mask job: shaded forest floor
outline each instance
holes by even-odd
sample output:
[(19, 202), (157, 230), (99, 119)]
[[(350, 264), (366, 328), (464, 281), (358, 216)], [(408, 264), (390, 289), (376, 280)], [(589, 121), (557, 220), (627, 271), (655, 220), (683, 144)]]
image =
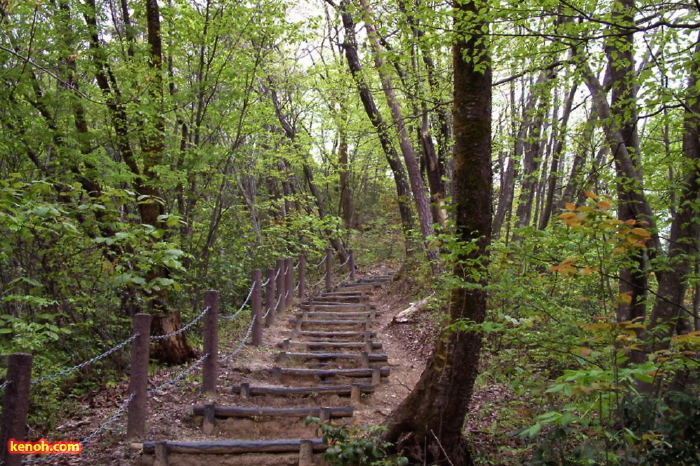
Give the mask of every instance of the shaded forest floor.
[[(355, 410), (354, 424), (380, 425), (411, 390), (420, 376), (430, 355), (438, 330), (436, 311), (423, 310), (413, 315), (408, 323), (394, 323), (393, 317), (421, 297), (410, 298), (412, 283), (410, 279), (392, 283), (375, 292), (371, 301), (377, 305), (379, 324), (378, 340), (384, 342), (384, 350), (388, 356), (391, 375), (372, 396), (367, 397), (360, 408)], [(285, 313), (279, 316), (273, 326), (264, 330), (264, 346), (257, 348), (247, 345), (234, 357), (220, 366), (218, 395), (214, 398), (208, 398), (201, 394), (201, 370), (195, 370), (175, 385), (151, 397), (148, 403), (147, 440), (204, 440), (213, 438), (204, 434), (192, 414), (192, 405), (200, 405), (215, 401), (220, 405), (240, 405), (240, 397), (230, 393), (230, 387), (243, 381), (269, 383), (269, 376), (264, 369), (274, 366), (274, 357), (278, 350), (274, 345), (285, 338), (291, 311)], [(55, 458), (42, 464), (69, 465), (104, 465), (123, 466), (137, 463), (140, 452), (138, 443), (125, 442), (126, 416), (121, 416), (117, 421), (98, 435), (94, 441), (85, 446), (82, 454)], [(127, 392), (127, 382), (83, 399), (73, 418), (59, 423), (54, 434), (47, 438), (51, 441), (83, 439), (90, 434), (121, 405)], [(508, 402), (509, 390), (497, 386), (477, 387), (473, 399), (473, 414), (466, 424), (466, 431), (477, 451), (477, 458), (496, 457), (503, 446), (494, 445), (494, 438), (501, 437), (494, 430), (499, 424), (496, 411), (488, 408), (498, 403)], [(160, 369), (149, 381), (149, 389), (160, 385), (182, 371), (183, 367)], [(224, 358), (241, 339), (240, 330), (230, 334), (222, 332), (220, 346)], [(278, 427), (286, 432), (298, 428), (300, 436), (304, 436), (303, 422), (296, 426), (284, 420)], [(368, 274), (386, 272), (386, 267), (379, 267), (374, 270), (367, 270)], [(292, 406), (296, 400), (288, 400), (284, 406)], [(249, 433), (251, 426), (240, 426)], [(229, 435), (235, 438), (235, 427)], [(483, 464), (499, 464), (489, 461)]]

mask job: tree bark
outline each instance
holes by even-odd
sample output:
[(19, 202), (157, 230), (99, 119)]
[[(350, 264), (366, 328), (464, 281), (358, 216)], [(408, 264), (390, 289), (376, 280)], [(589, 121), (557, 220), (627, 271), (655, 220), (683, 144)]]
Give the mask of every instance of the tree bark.
[[(484, 321), (486, 309), (485, 270), (486, 249), (490, 241), (492, 221), (491, 182), (491, 71), (487, 40), (488, 26), (483, 18), (473, 19), (467, 24), (457, 18), (475, 18), (486, 9), (486, 3), (479, 1), (459, 1), (454, 4), (456, 28), (466, 33), (457, 35), (453, 49), (454, 85), (453, 119), (455, 140), (454, 152), (455, 172), (454, 196), (456, 229), (460, 240), (466, 243), (476, 241), (477, 247), (469, 254), (462, 255), (452, 273), (470, 285), (451, 289), (450, 296), (450, 319), (453, 323), (465, 319), (479, 324)], [(421, 464), (438, 464), (473, 465), (467, 443), (462, 431), (476, 377), (482, 339), (478, 331), (451, 330), (443, 332), (427, 366), (415, 388), (387, 420), (388, 429), (384, 437)]]
[(437, 248), (428, 245), (428, 238), (434, 234), (431, 210), (421, 172), (419, 162), (412, 145), (403, 116), (401, 108), (393, 89), (392, 78), (386, 73), (378, 37), (371, 16), (371, 12), (368, 5), (367, 0), (359, 0), (364, 13), (363, 18), (368, 36), (376, 68), (392, 117), (393, 124), (396, 128), (400, 149), (407, 167), (408, 176), (418, 217), (420, 229), (423, 238), (425, 252), (434, 274), (439, 274), (443, 269)]
[[(698, 42), (693, 55), (685, 102), (683, 154), (687, 171), (680, 195), (676, 214), (672, 219), (667, 258), (669, 270), (662, 274), (659, 280), (657, 295), (651, 315), (650, 326), (653, 328), (661, 324), (669, 324), (665, 335), (670, 336), (675, 328), (674, 319), (690, 316), (683, 303), (688, 286), (688, 277), (692, 270), (692, 255), (697, 254), (700, 237), (700, 226), (697, 221), (700, 198), (700, 103), (698, 89), (700, 74), (700, 42)], [(662, 340), (660, 344), (654, 345), (654, 350), (669, 343)]]

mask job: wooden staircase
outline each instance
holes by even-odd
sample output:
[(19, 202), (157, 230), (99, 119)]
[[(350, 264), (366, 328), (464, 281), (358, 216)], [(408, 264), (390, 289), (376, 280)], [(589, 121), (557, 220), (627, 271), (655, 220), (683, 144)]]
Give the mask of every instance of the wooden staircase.
[(210, 439), (193, 441), (145, 441), (137, 464), (163, 466), (234, 465), (276, 466), (289, 465), (309, 466), (322, 463), (321, 454), (326, 448), (313, 425), (306, 427), (304, 421), (307, 416), (319, 418), (321, 422), (352, 423), (355, 408), (362, 405), (364, 397), (372, 396), (377, 386), (390, 375), (387, 356), (383, 351), (383, 343), (377, 340), (377, 309), (371, 301), (372, 292), (393, 279), (392, 274), (365, 278), (311, 298), (299, 305), (287, 322), (286, 338), (274, 344), (279, 351), (271, 368), (249, 371), (249, 380), (220, 390), (229, 391), (236, 403), (232, 406), (221, 406), (217, 404), (194, 405), (192, 412), (194, 421), (202, 426), (202, 432)]

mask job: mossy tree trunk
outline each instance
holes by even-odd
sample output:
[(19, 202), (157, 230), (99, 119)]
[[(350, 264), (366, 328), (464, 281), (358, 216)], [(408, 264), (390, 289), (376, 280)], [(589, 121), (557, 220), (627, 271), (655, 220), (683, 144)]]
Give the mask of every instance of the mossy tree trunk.
[[(486, 7), (485, 1), (455, 1), (455, 18), (471, 18), (468, 23), (456, 19), (455, 26), (459, 33), (453, 47), (454, 85), (453, 123), (455, 141), (454, 150), (454, 197), (457, 233), (463, 244), (474, 243), (477, 247), (464, 249), (453, 269), (454, 274), (469, 285), (451, 289), (449, 309), (450, 319), (453, 323), (463, 319), (479, 323), (484, 321), (486, 311), (485, 268), (486, 249), (490, 241), (492, 224), (491, 114), (491, 72), (487, 41), (488, 23), (481, 15)], [(470, 465), (472, 461), (466, 439), (462, 432), (477, 373), (482, 341), (481, 335), (474, 331), (445, 329), (442, 334), (430, 360), (417, 385), (387, 421), (388, 429), (384, 437), (412, 459), (430, 464)]]

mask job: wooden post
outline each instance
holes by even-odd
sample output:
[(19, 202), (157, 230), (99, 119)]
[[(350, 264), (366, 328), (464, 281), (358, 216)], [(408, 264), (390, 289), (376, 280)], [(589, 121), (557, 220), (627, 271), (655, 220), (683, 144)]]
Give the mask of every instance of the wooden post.
[(356, 382), (355, 382), (351, 384), (351, 396), (350, 396), (352, 404), (359, 405), (361, 402), (361, 395), (360, 384)]
[(377, 367), (376, 367), (372, 369), (372, 371), (371, 382), (374, 387), (379, 386), (381, 383), (381, 369)]
[(2, 414), (0, 418), (0, 427), (2, 431), (0, 449), (1, 454), (0, 462), (8, 466), (20, 466), (24, 455), (10, 454), (8, 450), (8, 441), (12, 439), (20, 441), (26, 441), (26, 421), (28, 410), (31, 381), (32, 361), (32, 354), (16, 353), (9, 355), (6, 379), (7, 385), (5, 389)]
[(253, 320), (252, 337), (252, 342), (253, 346), (262, 346), (263, 331), (262, 312), (261, 313), (262, 300), (261, 277), (261, 269), (254, 269), (252, 275), (253, 284), (252, 297), (252, 316)]
[(321, 407), (320, 410), (320, 420), (322, 423), (326, 423), (330, 421), (331, 417), (331, 408), (329, 407)]
[(303, 300), (305, 293), (305, 273), (306, 259), (304, 254), (301, 254), (299, 257), (298, 275), (299, 287), (299, 293), (298, 295), (300, 302)]
[(241, 383), (240, 386), (240, 396), (245, 399), (247, 399), (251, 398), (250, 388), (250, 384), (246, 382), (247, 383)]
[(286, 290), (285, 263), (285, 259), (277, 259), (277, 268), (278, 272), (277, 281), (277, 305), (276, 312), (281, 313), (285, 312), (286, 308), (286, 303), (285, 296)]
[(269, 327), (274, 324), (275, 313), (275, 309), (274, 309), (276, 297), (276, 291), (275, 270), (272, 268), (267, 268), (267, 279), (268, 281), (266, 293), (266, 311), (267, 315), (265, 324)]
[(299, 466), (313, 466), (313, 444), (311, 440), (306, 439), (302, 439), (300, 443), (299, 462)]
[(325, 285), (326, 291), (331, 291), (332, 287), (332, 249), (328, 247), (326, 251), (325, 262), (326, 270), (325, 281)]
[(127, 435), (128, 440), (143, 438), (145, 431), (147, 400), (149, 353), (150, 339), (150, 330), (152, 315), (140, 313), (134, 316), (133, 327), (133, 333), (140, 335), (132, 341), (130, 374), (129, 395), (135, 395), (128, 406)]
[(206, 292), (205, 297), (205, 304), (209, 307), (209, 311), (204, 319), (204, 332), (203, 339), (204, 353), (210, 355), (204, 360), (202, 369), (203, 373), (203, 392), (210, 395), (216, 394), (217, 387), (218, 367), (218, 324), (219, 302), (219, 291), (211, 290)]
[(348, 250), (349, 256), (349, 261), (350, 275), (350, 279), (351, 281), (355, 281), (355, 265), (354, 254), (353, 250)]
[(294, 284), (294, 275), (293, 260), (294, 259), (290, 258), (285, 259), (286, 265), (286, 302), (286, 308), (291, 308), (293, 304), (295, 287)]
[(215, 413), (216, 405), (213, 403), (204, 405), (204, 412), (203, 419), (202, 430), (205, 435), (209, 435), (213, 434), (215, 426)]
[(155, 443), (154, 448), (155, 457), (154, 466), (169, 466), (168, 458), (167, 441), (160, 441)]
[(361, 352), (361, 367), (365, 368), (369, 368), (370, 366), (369, 361), (370, 363), (369, 357), (369, 353), (367, 352)]

